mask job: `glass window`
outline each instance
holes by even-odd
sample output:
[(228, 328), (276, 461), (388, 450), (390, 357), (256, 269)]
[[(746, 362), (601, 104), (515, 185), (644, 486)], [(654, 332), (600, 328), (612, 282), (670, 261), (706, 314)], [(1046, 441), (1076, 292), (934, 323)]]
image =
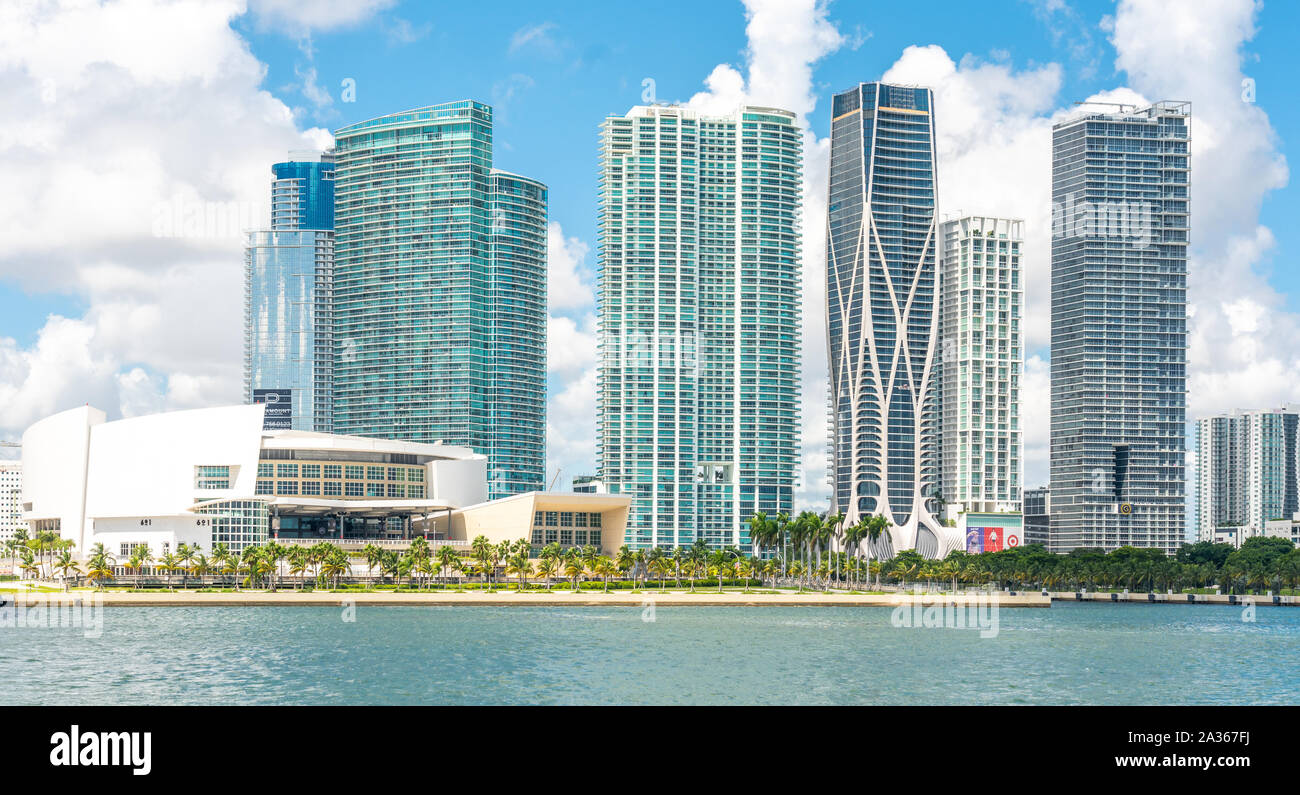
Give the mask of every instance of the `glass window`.
[(536, 511), (534, 518), (534, 525), (544, 525), (544, 513), (540, 511)]
[(369, 480), (381, 481), (385, 479), (385, 468), (381, 466), (370, 466), (366, 468), (366, 478)]
[(384, 497), (384, 491), (383, 484), (379, 483), (367, 483), (365, 485), (366, 497)]
[(298, 465), (294, 463), (280, 463), (276, 465), (276, 478), (294, 478), (298, 477)]
[(327, 496), (337, 496), (341, 494), (342, 483), (327, 481), (322, 484), (323, 490), (323, 494)]
[(588, 515), (584, 512), (575, 513), (575, 525), (578, 527), (588, 527)]
[(562, 529), (560, 532), (560, 544), (567, 546), (572, 546), (573, 542), (573, 531), (570, 529)]
[(323, 477), (328, 479), (330, 478), (339, 479), (342, 475), (342, 469), (341, 465), (331, 464), (327, 464), (323, 466)]
[(316, 479), (320, 477), (320, 472), (321, 468), (319, 464), (301, 464), (301, 477), (305, 479)]
[(258, 464), (258, 477), (274, 477), (274, 465), (271, 463), (263, 462)]
[(345, 483), (345, 496), (354, 497), (364, 496), (364, 483), (349, 481)]
[(574, 524), (574, 514), (571, 512), (560, 512), (560, 527), (572, 527)]
[(539, 528), (533, 528), (531, 535), (531, 544), (535, 546), (539, 546), (543, 544), (543, 531)]
[(587, 545), (588, 538), (588, 534), (586, 530), (578, 530), (574, 532), (575, 540), (575, 544), (581, 546)]
[(558, 513), (554, 511), (548, 511), (546, 514), (546, 526), (558, 526)]
[(407, 485), (407, 494), (408, 498), (413, 498), (420, 499), (424, 498), (425, 494), (423, 485), (413, 485)]
[(230, 488), (230, 467), (223, 465), (201, 465), (195, 467), (196, 473), (195, 485), (197, 489), (210, 490)]
[(255, 490), (255, 494), (260, 495), (268, 495), (273, 493), (274, 487), (273, 481), (264, 479), (259, 479), (256, 483)]
[(407, 481), (415, 483), (423, 483), (425, 479), (424, 476), (424, 468), (413, 467), (407, 469)]
[(404, 470), (399, 467), (387, 467), (387, 479), (391, 481), (396, 481), (400, 482), (404, 480)]
[(589, 543), (596, 546), (601, 546), (601, 531), (597, 530), (593, 530), (589, 532)]
[(296, 481), (276, 481), (276, 495), (296, 495), (298, 492), (298, 485)]
[(320, 493), (321, 483), (314, 481), (305, 481), (301, 483), (302, 489), (302, 494), (307, 495), (319, 495)]
[(558, 530), (551, 528), (545, 530), (546, 544), (555, 543), (558, 541)]
[(365, 467), (358, 465), (347, 465), (345, 468), (345, 477), (348, 479), (364, 479)]
[(601, 527), (601, 514), (592, 512), (589, 516), (590, 520), (590, 526), (597, 528)]
[(405, 498), (405, 485), (398, 483), (389, 483), (387, 486), (387, 496), (391, 498)]

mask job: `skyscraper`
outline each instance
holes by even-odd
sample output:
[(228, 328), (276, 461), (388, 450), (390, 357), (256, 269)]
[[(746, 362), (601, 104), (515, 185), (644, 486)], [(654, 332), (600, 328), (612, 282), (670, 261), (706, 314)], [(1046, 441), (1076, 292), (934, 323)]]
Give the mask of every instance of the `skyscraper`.
[(937, 515), (940, 457), (938, 427), (940, 421), (935, 367), (938, 363), (938, 245), (933, 97), (930, 89), (867, 82), (833, 97), (827, 250), (827, 311), (830, 384), (830, 477), (833, 511), (843, 512), (850, 524), (865, 514), (884, 514), (894, 526), (880, 553), (914, 548), (929, 556), (943, 556), (962, 545), (959, 533), (942, 525)]
[(1189, 230), (1188, 103), (1162, 102), (1143, 109), (1120, 107), (1116, 112), (1083, 114), (1053, 127), (1052, 341), (1051, 348), (1051, 551), (1064, 552), (1080, 547), (1114, 548), (1129, 545), (1175, 551), (1185, 534), (1186, 253)]
[(492, 169), (492, 109), (480, 102), (460, 101), (401, 112), (344, 127), (336, 132), (336, 262), (334, 286), (334, 323), (336, 345), (334, 427), (338, 433), (467, 446), (489, 457), (489, 498), (543, 489), (545, 444), (546, 234), (547, 188), (538, 181)]
[(700, 537), (712, 545), (749, 546), (747, 519), (755, 512), (791, 512), (799, 442), (801, 133), (789, 111), (745, 106), (726, 116), (709, 116), (678, 106), (651, 106), (607, 118), (602, 128), (599, 234), (598, 351), (598, 474), (609, 492), (634, 496), (626, 539), (631, 547), (689, 545)]
[(1196, 535), (1199, 540), (1213, 540), (1215, 528), (1235, 525), (1246, 529), (1245, 537), (1261, 533), (1269, 520), (1289, 518), (1300, 508), (1298, 457), (1300, 453), (1300, 412), (1285, 408), (1267, 410), (1236, 411), (1198, 419), (1196, 423)]
[(332, 376), (334, 353), (332, 339), (332, 285), (334, 261), (334, 166), (332, 154), (316, 152), (291, 152), (289, 161), (273, 164), (271, 228), (250, 232), (245, 253), (245, 402), (267, 403), (265, 427), (330, 432), (332, 428)]
[(942, 223), (941, 324), (942, 488), (947, 512), (1013, 512), (1021, 510), (1022, 437), (1019, 419), (1020, 377), (1023, 359), (1021, 329), (1023, 220), (969, 216)]

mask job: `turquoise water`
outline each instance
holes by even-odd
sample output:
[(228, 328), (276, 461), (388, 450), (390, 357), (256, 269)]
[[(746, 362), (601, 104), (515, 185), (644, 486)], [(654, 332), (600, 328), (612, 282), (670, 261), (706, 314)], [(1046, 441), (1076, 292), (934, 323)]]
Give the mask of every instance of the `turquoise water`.
[(0, 704), (1232, 704), (1300, 704), (1300, 609), (1259, 607), (1254, 622), (1243, 622), (1241, 608), (1222, 606), (1056, 604), (1052, 609), (1003, 609), (997, 637), (983, 638), (975, 630), (894, 628), (887, 608), (773, 607), (659, 607), (652, 622), (643, 621), (640, 608), (449, 607), (358, 607), (354, 622), (344, 622), (342, 610), (310, 607), (106, 608), (102, 636), (87, 639), (79, 629), (0, 628)]

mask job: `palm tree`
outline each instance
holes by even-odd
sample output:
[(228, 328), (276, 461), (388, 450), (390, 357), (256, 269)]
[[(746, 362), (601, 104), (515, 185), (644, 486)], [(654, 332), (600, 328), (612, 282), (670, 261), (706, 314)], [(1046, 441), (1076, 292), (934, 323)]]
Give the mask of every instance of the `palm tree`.
[(175, 557), (177, 567), (182, 573), (182, 589), (186, 589), (188, 568), (192, 561), (196, 550), (191, 548), (188, 544), (182, 543), (178, 545)]
[(288, 551), (288, 561), (289, 565), (288, 572), (291, 575), (297, 575), (298, 579), (295, 585), (295, 590), (300, 590), (304, 584), (303, 579), (305, 573), (309, 566), (307, 549), (300, 546), (293, 546)]
[(602, 578), (604, 582), (603, 592), (608, 593), (609, 577), (618, 572), (618, 569), (613, 560), (607, 556), (602, 555), (597, 557), (593, 564), (592, 569), (593, 573)]
[(635, 588), (635, 574), (638, 564), (638, 559), (637, 554), (632, 551), (628, 545), (624, 544), (620, 548), (617, 554), (616, 563), (617, 569), (626, 576), (630, 573), (633, 577)]
[(571, 578), (573, 582), (573, 590), (575, 593), (579, 591), (579, 579), (585, 570), (585, 567), (580, 557), (572, 547), (569, 552), (565, 557), (564, 571), (567, 577)]
[(440, 572), (451, 571), (455, 571), (459, 569), (460, 558), (458, 554), (452, 546), (448, 544), (437, 546), (437, 549), (434, 555)]
[(723, 592), (723, 582), (725, 574), (731, 567), (731, 560), (730, 553), (724, 550), (718, 550), (713, 552), (709, 555), (708, 562), (709, 573), (717, 577), (719, 594)]
[(361, 551), (361, 557), (366, 561), (368, 573), (373, 578), (383, 559), (383, 549), (372, 543), (367, 543)]
[(544, 579), (548, 591), (552, 590), (552, 579), (559, 569), (558, 563), (558, 559), (552, 556), (546, 556), (539, 558), (535, 574)]
[(71, 550), (64, 548), (55, 563), (55, 569), (61, 572), (64, 582), (64, 589), (66, 593), (70, 589), (69, 575), (73, 573), (80, 573), (79, 566), (74, 560)]
[(200, 552), (195, 556), (190, 568), (191, 572), (199, 578), (201, 588), (203, 577), (211, 572), (211, 565), (209, 559)]
[(485, 586), (490, 589), (489, 572), (489, 565), (491, 564), (495, 549), (488, 539), (483, 535), (478, 535), (471, 543), (471, 555), (478, 564), (485, 577)]
[(341, 576), (351, 573), (350, 562), (346, 553), (338, 547), (332, 544), (326, 544), (329, 548), (325, 554), (321, 566), (321, 574), (326, 577), (332, 579), (333, 589), (337, 590)]
[(532, 572), (533, 567), (529, 559), (527, 550), (516, 552), (507, 559), (506, 575), (515, 575), (519, 580), (518, 590), (523, 591), (527, 586), (527, 578)]
[(661, 592), (666, 589), (666, 578), (673, 570), (673, 561), (656, 546), (651, 552), (657, 551), (660, 553), (656, 558), (653, 555), (648, 565), (651, 570), (659, 576), (661, 587)]
[(160, 557), (158, 568), (161, 568), (166, 574), (166, 583), (169, 591), (173, 590), (172, 585), (172, 573), (178, 566), (177, 558), (174, 553), (169, 552)]

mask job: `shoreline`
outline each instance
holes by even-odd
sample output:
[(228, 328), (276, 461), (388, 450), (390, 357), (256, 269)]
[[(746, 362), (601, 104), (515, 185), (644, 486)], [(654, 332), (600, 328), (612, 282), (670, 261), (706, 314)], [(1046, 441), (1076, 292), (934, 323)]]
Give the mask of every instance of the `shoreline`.
[[(627, 607), (670, 606), (822, 606), (895, 607), (914, 604), (988, 608), (993, 603), (987, 594), (889, 594), (861, 595), (810, 593), (745, 594), (737, 592), (711, 593), (654, 592), (647, 590), (635, 594), (590, 592), (574, 593), (468, 591), (462, 592), (295, 592), (290, 590), (274, 592), (206, 593), (187, 591), (157, 593), (76, 591), (39, 594), (43, 601), (52, 604), (96, 602), (105, 607), (270, 606), (457, 606)], [(997, 594), (997, 607), (1049, 608), (1052, 599), (1039, 593)], [(18, 594), (2, 594), (0, 599), (12, 603)]]

